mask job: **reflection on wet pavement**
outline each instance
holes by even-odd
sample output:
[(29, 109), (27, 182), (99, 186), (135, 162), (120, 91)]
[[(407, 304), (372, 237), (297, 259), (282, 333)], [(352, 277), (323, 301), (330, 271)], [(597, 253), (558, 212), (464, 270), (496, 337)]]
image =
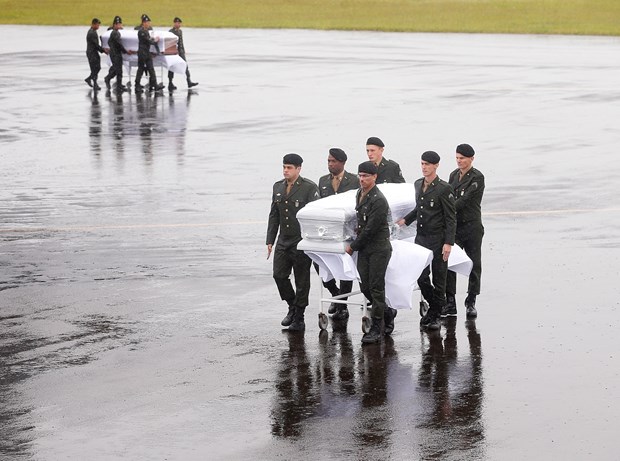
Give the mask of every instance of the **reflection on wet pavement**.
[[(300, 440), (313, 446), (318, 453), (331, 453), (340, 458), (354, 454), (356, 458), (377, 459), (408, 457), (424, 459), (484, 459), (484, 433), (481, 335), (473, 321), (466, 321), (468, 350), (458, 353), (456, 332), (457, 322), (455, 318), (445, 319), (443, 331), (421, 335), (421, 357), (416, 383), (411, 365), (401, 362), (395, 340), (389, 336), (381, 345), (354, 346), (349, 333), (342, 331), (321, 333), (319, 350), (315, 356), (307, 351), (308, 338), (298, 334), (285, 334), (289, 346), (282, 351), (277, 370), (271, 414), (271, 432), (278, 438)], [(336, 429), (339, 434), (328, 434)]]
[[(620, 169), (615, 151), (620, 142), (618, 42), (616, 38), (185, 29), (188, 57), (201, 86), (158, 96), (94, 92), (85, 86), (84, 27), (0, 27), (13, 45), (0, 53), (12, 71), (0, 76), (0, 157), (0, 445), (0, 459), (181, 460), (298, 459), (524, 459), (615, 459), (618, 373), (615, 334), (619, 325), (616, 280), (620, 261), (620, 205), (614, 185)], [(304, 335), (290, 335), (279, 330), (284, 308), (277, 295), (263, 245), (272, 183), (281, 177), (281, 155), (294, 150), (304, 156), (303, 175), (314, 180), (326, 173), (325, 152), (336, 144), (349, 154), (349, 170), (366, 158), (363, 141), (373, 134), (386, 141), (386, 156), (399, 162), (409, 183), (419, 176), (419, 153), (430, 148), (442, 153), (441, 178), (454, 168), (450, 154), (457, 143), (468, 142), (477, 147), (476, 165), (489, 180), (483, 206), (485, 225), (483, 290), (477, 322), (448, 319), (436, 335), (419, 332), (417, 311), (400, 312), (393, 337), (378, 346), (361, 347), (361, 312), (352, 308), (348, 326), (334, 325), (319, 334), (316, 318), (321, 286), (314, 277)]]
[(428, 348), (424, 350), (418, 379), (420, 387), (432, 393), (434, 410), (428, 418), (418, 423), (417, 427), (431, 430), (430, 435), (421, 450), (424, 459), (437, 459), (448, 455), (460, 459), (481, 459), (483, 454), (484, 426), (482, 411), (483, 397), (480, 333), (476, 330), (475, 321), (467, 320), (466, 325), (469, 343), (469, 359), (459, 361), (456, 334), (456, 318), (449, 318), (445, 321), (446, 329), (444, 338), (437, 334), (428, 334)]

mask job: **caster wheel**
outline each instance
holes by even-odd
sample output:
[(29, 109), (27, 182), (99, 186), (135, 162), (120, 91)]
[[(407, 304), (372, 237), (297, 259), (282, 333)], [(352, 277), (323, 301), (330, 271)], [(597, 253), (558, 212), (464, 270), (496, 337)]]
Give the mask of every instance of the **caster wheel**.
[(428, 312), (429, 308), (429, 306), (427, 302), (425, 301), (420, 301), (420, 305), (419, 312), (421, 317), (422, 317)]
[(323, 313), (319, 313), (319, 316), (318, 325), (321, 330), (326, 330), (328, 326), (329, 322), (328, 316), (327, 315)]
[(324, 346), (328, 343), (329, 337), (329, 335), (327, 331), (323, 329), (321, 330), (320, 330), (318, 338), (319, 338), (319, 345), (320, 343), (323, 347)]
[(365, 316), (362, 319), (362, 332), (365, 334), (369, 332), (371, 328), (372, 322), (370, 318)]

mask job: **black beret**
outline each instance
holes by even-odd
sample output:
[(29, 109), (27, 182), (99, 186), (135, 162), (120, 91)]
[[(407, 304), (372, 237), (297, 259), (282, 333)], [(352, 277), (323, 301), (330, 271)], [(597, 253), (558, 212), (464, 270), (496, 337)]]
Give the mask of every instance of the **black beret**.
[(338, 148), (330, 148), (328, 153), (338, 161), (341, 162), (346, 162), (347, 160), (347, 156), (345, 152), (342, 149)]
[(115, 16), (113, 22), (113, 24), (122, 24), (122, 20), (120, 16)]
[(474, 149), (468, 144), (461, 144), (456, 147), (456, 152), (466, 157), (472, 157), (476, 154), (475, 153)]
[(367, 139), (366, 145), (373, 145), (381, 147), (385, 147), (385, 146), (381, 139), (377, 137), (371, 137)]
[(179, 17), (175, 17), (173, 21), (174, 22), (182, 22), (182, 21)]
[(365, 173), (373, 175), (376, 175), (378, 172), (377, 166), (371, 161), (366, 161), (361, 163), (358, 167), (358, 173)]
[(141, 18), (142, 22), (144, 22), (151, 21), (150, 17), (147, 14), (143, 14)]
[(283, 158), (283, 164), (291, 164), (297, 166), (301, 166), (303, 162), (303, 161), (302, 157), (297, 154), (293, 153), (288, 153), (290, 154), (286, 154)]
[(427, 151), (422, 154), (421, 159), (422, 160), (424, 161), (432, 164), (436, 164), (440, 162), (440, 157), (436, 152), (432, 151)]
[(97, 18), (93, 18), (91, 24), (101, 24), (101, 21)]

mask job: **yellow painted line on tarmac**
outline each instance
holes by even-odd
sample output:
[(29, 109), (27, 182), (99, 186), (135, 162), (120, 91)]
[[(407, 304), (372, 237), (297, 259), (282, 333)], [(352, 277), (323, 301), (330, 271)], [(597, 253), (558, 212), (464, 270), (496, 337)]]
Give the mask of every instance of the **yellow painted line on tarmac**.
[[(255, 225), (267, 225), (266, 221), (225, 221), (221, 222), (199, 223), (178, 223), (166, 224), (162, 223), (148, 224), (110, 225), (86, 226), (44, 227), (0, 228), (0, 234), (19, 233), (56, 232), (74, 232), (78, 231), (89, 232), (111, 230), (134, 230), (149, 229), (204, 228), (224, 226)], [(484, 212), (482, 216), (521, 216), (562, 215), (572, 213), (583, 213), (620, 212), (620, 208), (604, 208), (594, 209), (577, 208), (573, 209), (541, 210)]]

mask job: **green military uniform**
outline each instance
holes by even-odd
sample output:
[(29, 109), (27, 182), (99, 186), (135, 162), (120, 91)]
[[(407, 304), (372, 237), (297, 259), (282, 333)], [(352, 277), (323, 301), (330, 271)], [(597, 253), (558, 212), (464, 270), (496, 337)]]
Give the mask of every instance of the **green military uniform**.
[[(484, 175), (478, 170), (473, 167), (460, 179), (460, 170), (456, 169), (450, 174), (449, 181), (455, 192), (456, 206), (456, 234), (455, 243), (462, 247), (473, 263), (468, 283), (468, 294), (475, 296), (480, 293), (481, 263), (481, 250), (484, 231), (481, 216), (481, 203), (485, 186)], [(446, 292), (451, 295), (456, 295), (456, 275), (453, 271), (448, 273)]]
[(90, 69), (90, 75), (85, 80), (88, 85), (98, 89), (97, 80), (101, 67), (99, 54), (105, 52), (100, 43), (100, 39), (96, 29), (93, 27), (96, 20), (96, 24), (100, 24), (100, 20), (94, 19), (93, 24), (89, 29), (86, 36), (87, 48), (86, 53)]
[(332, 174), (328, 174), (319, 178), (319, 192), (321, 198), (357, 189), (359, 188), (359, 179), (357, 175), (344, 171), (337, 192), (333, 190), (332, 181)]
[[(317, 184), (307, 179), (298, 177), (288, 194), (286, 193), (287, 185), (286, 179), (276, 182), (273, 187), (272, 201), (268, 224), (266, 243), (273, 245), (277, 237), (277, 242), (274, 249), (273, 276), (279, 291), (281, 298), (293, 307), (305, 308), (308, 304), (308, 298), (310, 286), (310, 275), (311, 259), (302, 251), (297, 250), (297, 245), (302, 238), (299, 222), (296, 217), (297, 212), (310, 202), (319, 199)], [(289, 278), (292, 269), (294, 272), (296, 289), (294, 290)]]
[[(180, 27), (172, 27), (169, 31), (178, 37), (177, 46), (178, 55), (187, 63), (184, 45), (183, 36), (183, 32)], [(186, 64), (186, 77), (188, 88), (190, 88), (197, 85), (197, 83), (192, 83), (189, 68)], [(168, 73), (169, 85), (169, 89), (172, 90), (176, 89), (173, 83), (174, 73), (170, 71)], [(182, 23), (181, 19), (177, 17), (174, 18), (174, 23)]]
[(361, 281), (360, 286), (363, 293), (372, 304), (372, 318), (379, 321), (384, 318), (384, 310), (389, 309), (385, 300), (385, 275), (392, 252), (390, 237), (389, 221), (390, 211), (388, 202), (376, 185), (361, 199), (363, 189), (359, 189), (356, 197), (357, 231), (356, 239), (350, 245), (351, 249), (358, 252), (357, 267)]
[(378, 170), (376, 184), (389, 183), (406, 183), (404, 178), (400, 167), (398, 163), (392, 160), (389, 160), (383, 157), (381, 161), (377, 166)]
[(416, 234), (415, 243), (433, 251), (432, 270), (432, 284), (430, 278), (431, 268), (426, 267), (418, 279), (418, 284), (425, 299), (429, 302), (430, 308), (428, 313), (430, 318), (437, 318), (445, 302), (447, 267), (447, 262), (443, 262), (442, 251), (444, 244), (453, 245), (455, 241), (456, 221), (455, 200), (452, 187), (437, 176), (430, 184), (425, 192), (423, 192), (424, 178), (420, 178), (415, 182), (416, 200), (416, 207), (404, 219), (407, 226), (416, 220)]

